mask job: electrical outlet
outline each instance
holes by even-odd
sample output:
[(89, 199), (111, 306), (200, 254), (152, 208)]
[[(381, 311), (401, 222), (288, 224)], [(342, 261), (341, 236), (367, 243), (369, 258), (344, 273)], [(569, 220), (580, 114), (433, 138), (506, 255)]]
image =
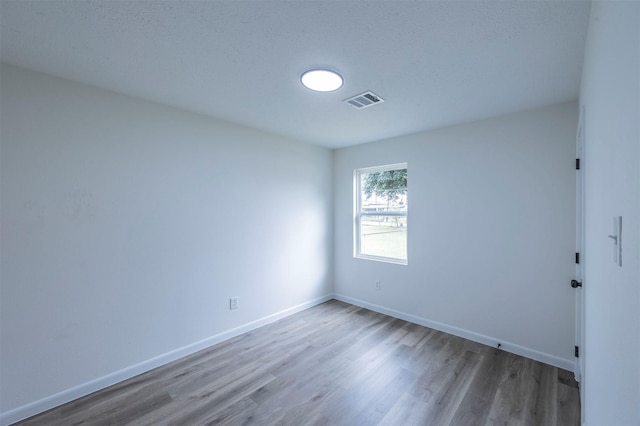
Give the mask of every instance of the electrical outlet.
[(377, 290), (381, 290), (382, 281), (381, 283), (381, 281), (377, 281), (375, 284), (375, 289)]
[(229, 300), (229, 309), (232, 310), (238, 309), (238, 298), (237, 296), (235, 297), (231, 297)]

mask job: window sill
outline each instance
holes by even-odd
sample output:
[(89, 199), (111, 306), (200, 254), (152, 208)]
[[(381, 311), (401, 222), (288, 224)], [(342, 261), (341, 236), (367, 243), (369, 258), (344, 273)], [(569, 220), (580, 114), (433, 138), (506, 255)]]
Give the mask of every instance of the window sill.
[(355, 257), (354, 258), (365, 260), (377, 261), (378, 262), (388, 263), (400, 265), (408, 265), (408, 260), (404, 259), (400, 259), (384, 257), (368, 255), (358, 254), (353, 256)]

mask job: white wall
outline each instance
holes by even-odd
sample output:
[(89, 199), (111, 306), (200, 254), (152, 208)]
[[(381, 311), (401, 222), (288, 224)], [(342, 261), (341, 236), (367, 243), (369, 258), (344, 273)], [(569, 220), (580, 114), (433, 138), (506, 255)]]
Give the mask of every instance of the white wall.
[[(0, 411), (27, 413), (61, 400), (54, 395), (282, 311), (326, 297), (332, 292), (332, 156), (331, 151), (152, 103), (5, 65), (1, 68), (1, 200), (2, 206)], [(238, 295), (240, 309), (229, 312), (228, 298)]]
[[(640, 425), (640, 124), (640, 1), (598, 1), (593, 3), (587, 40), (580, 100), (585, 110), (585, 162), (586, 216), (585, 237), (586, 249), (584, 287), (586, 303), (585, 382), (582, 387), (584, 402), (584, 423), (588, 425)], [(612, 220), (613, 216), (623, 216), (623, 267), (618, 267), (613, 263), (612, 242), (607, 236), (612, 233)]]
[[(502, 343), (505, 349), (572, 369), (574, 338), (574, 294), (569, 284), (575, 273), (575, 138), (577, 122), (577, 103), (569, 103), (334, 151), (334, 280), (335, 292), (343, 298), (490, 344)], [(353, 169), (407, 161), (408, 165), (408, 215), (408, 267), (353, 258)], [(375, 290), (374, 283), (382, 280), (382, 291)]]

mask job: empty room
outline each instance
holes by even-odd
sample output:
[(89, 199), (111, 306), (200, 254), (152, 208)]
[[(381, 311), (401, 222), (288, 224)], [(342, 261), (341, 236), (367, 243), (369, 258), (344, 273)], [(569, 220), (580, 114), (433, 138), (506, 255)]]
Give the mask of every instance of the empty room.
[(410, 1), (0, 0), (0, 425), (243, 425), (640, 425), (640, 0), (430, 0)]

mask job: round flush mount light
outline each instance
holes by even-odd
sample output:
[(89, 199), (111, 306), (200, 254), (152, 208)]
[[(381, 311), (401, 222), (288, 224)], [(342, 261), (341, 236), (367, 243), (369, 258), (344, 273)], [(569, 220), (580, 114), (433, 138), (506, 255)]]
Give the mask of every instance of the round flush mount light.
[(343, 78), (337, 73), (333, 71), (324, 69), (316, 69), (310, 70), (302, 74), (301, 81), (304, 86), (315, 91), (325, 92), (334, 91), (340, 88), (343, 83)]

